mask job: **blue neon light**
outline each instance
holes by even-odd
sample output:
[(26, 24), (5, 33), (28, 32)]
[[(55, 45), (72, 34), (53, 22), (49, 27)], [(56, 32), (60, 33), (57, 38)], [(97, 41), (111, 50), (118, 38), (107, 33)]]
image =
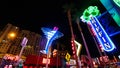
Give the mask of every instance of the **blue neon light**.
[(47, 40), (46, 47), (45, 45), (45, 50), (43, 50), (43, 53), (47, 54), (49, 50), (49, 48), (54, 40), (58, 38), (63, 36), (63, 34), (59, 32), (57, 27), (53, 27), (55, 28), (52, 30), (48, 28), (44, 28), (43, 26), (42, 30), (46, 36)]
[(57, 30), (53, 30), (53, 31), (48, 32), (47, 38), (48, 40), (45, 48), (46, 52), (47, 54), (49, 49), (49, 48), (52, 42), (55, 38), (54, 35), (56, 34)]
[(114, 44), (104, 29), (96, 17), (91, 17), (90, 23), (92, 27), (95, 32), (96, 36), (98, 39), (98, 40), (102, 46), (104, 50), (108, 52), (114, 50), (116, 48)]

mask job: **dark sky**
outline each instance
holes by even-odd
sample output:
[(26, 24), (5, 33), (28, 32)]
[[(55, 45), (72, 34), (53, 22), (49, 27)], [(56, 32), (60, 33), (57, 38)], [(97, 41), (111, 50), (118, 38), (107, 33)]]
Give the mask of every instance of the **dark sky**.
[[(97, 5), (98, 7), (101, 11), (102, 12), (104, 12), (105, 8), (103, 8), (103, 7), (99, 1), (100, 0), (93, 0), (95, 1), (91, 0), (44, 0), (36, 1), (38, 0), (34, 0), (30, 1), (16, 1), (12, 2), (14, 1), (9, 1), (2, 3), (1, 7), (2, 5), (3, 7), (1, 8), (0, 17), (0, 26), (2, 27), (8, 23), (10, 23), (21, 28), (22, 29), (28, 30), (38, 33), (42, 34), (41, 27), (45, 27), (52, 28), (55, 26), (59, 27), (59, 31), (63, 33), (64, 35), (61, 39), (60, 37), (61, 42), (65, 44), (67, 48), (68, 51), (70, 49), (69, 45), (70, 47), (70, 39), (71, 37), (70, 30), (68, 22), (66, 13), (65, 13), (63, 8), (61, 7), (65, 4), (67, 4), (71, 2), (77, 5), (77, 7), (79, 7), (81, 11), (81, 15), (85, 8), (86, 8), (90, 5)], [(91, 54), (93, 55), (93, 57), (97, 55), (93, 54), (92, 54), (93, 52), (95, 53), (99, 53), (92, 50), (93, 48), (97, 49), (96, 48), (94, 44), (95, 43), (91, 41), (94, 39), (91, 39), (91, 37), (85, 24), (83, 23), (81, 24), (85, 34), (85, 37), (87, 37), (87, 43), (89, 47)], [(77, 26), (76, 28), (76, 24), (77, 23), (73, 22), (75, 37), (76, 35), (76, 40), (77, 40), (83, 44), (80, 34), (78, 31)], [(85, 54), (85, 48), (83, 47), (82, 53)], [(71, 50), (70, 51), (71, 53)]]

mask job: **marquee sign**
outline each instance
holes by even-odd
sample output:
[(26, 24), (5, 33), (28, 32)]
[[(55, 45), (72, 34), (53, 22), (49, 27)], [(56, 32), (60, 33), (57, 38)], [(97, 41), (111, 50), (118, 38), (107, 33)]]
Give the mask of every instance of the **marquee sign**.
[(90, 24), (92, 27), (93, 31), (94, 31), (97, 38), (100, 44), (103, 48), (104, 50), (108, 52), (114, 50), (115, 49), (115, 45), (114, 44), (104, 29), (96, 17), (91, 17)]

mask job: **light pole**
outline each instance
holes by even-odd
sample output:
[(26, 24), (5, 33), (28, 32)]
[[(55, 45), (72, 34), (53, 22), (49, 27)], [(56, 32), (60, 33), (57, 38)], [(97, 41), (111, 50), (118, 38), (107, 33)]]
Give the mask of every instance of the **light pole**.
[(24, 37), (21, 44), (22, 48), (19, 54), (17, 64), (16, 65), (20, 64), (19, 63), (19, 61), (23, 52), (24, 49), (28, 41), (29, 40), (25, 37)]

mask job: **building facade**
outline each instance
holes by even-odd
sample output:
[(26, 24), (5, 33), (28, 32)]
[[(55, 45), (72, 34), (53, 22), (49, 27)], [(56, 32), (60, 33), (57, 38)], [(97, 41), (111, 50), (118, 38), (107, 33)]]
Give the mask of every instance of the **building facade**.
[[(41, 48), (39, 48), (43, 46), (41, 44), (40, 46), (41, 35), (34, 32), (33, 32), (26, 30), (20, 30), (20, 28), (8, 23), (3, 29), (0, 33), (0, 54), (6, 54), (6, 53), (10, 54), (19, 55), (20, 52), (22, 47), (21, 44), (22, 41), (25, 36), (28, 40), (28, 41), (25, 48), (24, 49), (23, 53), (21, 54), (25, 56), (30, 55), (34, 55), (38, 54)], [(13, 36), (12, 32), (13, 34), (14, 32), (14, 38)]]
[(9, 49), (12, 43), (12, 41), (16, 38), (12, 37), (13, 36), (9, 34), (12, 34), (14, 32), (17, 36), (19, 29), (19, 28), (15, 26), (14, 26), (11, 24), (7, 24), (5, 27), (5, 29), (4, 27), (0, 34), (0, 42), (1, 46), (0, 47), (0, 53), (7, 53), (7, 52)]

